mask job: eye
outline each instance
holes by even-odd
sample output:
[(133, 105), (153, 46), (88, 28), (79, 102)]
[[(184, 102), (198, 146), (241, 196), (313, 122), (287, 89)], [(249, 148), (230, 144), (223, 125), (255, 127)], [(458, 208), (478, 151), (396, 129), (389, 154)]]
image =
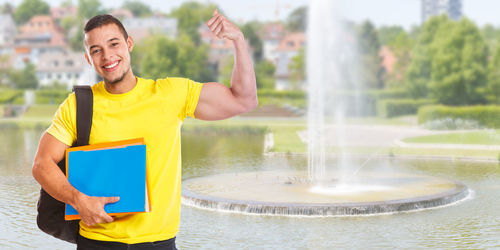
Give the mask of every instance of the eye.
[(114, 47), (118, 46), (119, 43), (112, 43), (113, 48)]
[(91, 52), (92, 55), (100, 52), (100, 50), (98, 49), (96, 49), (92, 51)]

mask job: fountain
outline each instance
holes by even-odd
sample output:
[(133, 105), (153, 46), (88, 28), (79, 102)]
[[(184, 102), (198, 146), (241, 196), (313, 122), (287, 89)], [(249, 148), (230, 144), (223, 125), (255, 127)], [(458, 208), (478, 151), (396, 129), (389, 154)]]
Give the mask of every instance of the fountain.
[[(308, 152), (308, 171), (280, 170), (222, 174), (188, 179), (183, 182), (182, 204), (215, 210), (259, 214), (317, 216), (338, 216), (389, 213), (417, 210), (448, 205), (464, 199), (469, 193), (468, 188), (461, 183), (431, 176), (396, 172), (392, 170), (382, 169), (369, 171), (364, 169), (371, 157), (361, 163), (341, 151), (332, 158), (326, 149), (327, 140), (335, 139), (341, 150), (346, 141), (344, 121), (349, 104), (340, 98), (334, 98), (336, 92), (349, 90), (357, 97), (360, 89), (356, 75), (350, 71), (356, 68), (356, 51), (343, 28), (335, 5), (337, 1), (329, 0), (313, 0), (309, 6), (307, 58), (308, 94), (308, 130), (307, 134)], [(335, 130), (336, 138), (327, 138), (328, 130)], [(356, 112), (358, 107), (349, 107), (349, 112)], [(331, 125), (332, 120), (337, 126)]]

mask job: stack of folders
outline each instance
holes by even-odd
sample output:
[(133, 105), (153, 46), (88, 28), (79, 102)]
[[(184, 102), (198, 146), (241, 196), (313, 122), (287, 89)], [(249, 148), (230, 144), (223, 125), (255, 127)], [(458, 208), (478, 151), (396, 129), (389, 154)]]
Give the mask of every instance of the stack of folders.
[[(66, 173), (69, 183), (79, 191), (89, 196), (106, 197), (120, 197), (119, 202), (106, 204), (104, 208), (107, 213), (112, 216), (117, 215), (149, 212), (151, 209), (149, 202), (149, 195), (147, 187), (146, 162), (146, 147), (143, 138), (129, 140), (97, 144), (85, 146), (69, 148), (66, 151)], [(70, 205), (66, 203), (65, 216), (65, 220), (72, 220), (81, 219), (77, 211)]]

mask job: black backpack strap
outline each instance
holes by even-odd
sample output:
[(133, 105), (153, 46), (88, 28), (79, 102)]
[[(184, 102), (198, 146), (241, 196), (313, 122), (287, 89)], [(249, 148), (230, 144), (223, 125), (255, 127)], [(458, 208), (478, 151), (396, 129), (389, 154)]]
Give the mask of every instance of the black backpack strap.
[[(64, 220), (65, 210), (65, 204), (55, 199), (46, 192), (45, 190), (41, 189), (37, 207), (38, 214), (37, 217), (37, 225), (42, 231), (59, 239), (75, 244), (79, 233), (79, 220), (66, 221)], [(88, 145), (89, 137), (92, 123), (93, 105), (93, 94), (90, 86), (75, 86), (73, 90), (76, 96), (77, 114), (76, 120), (77, 124), (77, 142), (72, 146), (79, 146)], [(66, 173), (65, 160), (64, 158), (57, 164), (63, 173)]]
[(77, 129), (77, 140), (75, 146), (81, 146), (88, 145), (91, 128), (92, 124), (93, 104), (93, 95), (92, 90), (90, 86), (74, 86), (73, 91), (75, 92), (76, 98), (77, 115), (76, 119)]

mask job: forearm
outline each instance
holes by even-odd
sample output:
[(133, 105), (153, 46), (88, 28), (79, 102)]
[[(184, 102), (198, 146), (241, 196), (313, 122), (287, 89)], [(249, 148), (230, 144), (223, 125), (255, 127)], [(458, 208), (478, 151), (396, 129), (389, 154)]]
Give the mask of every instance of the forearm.
[(39, 183), (46, 192), (56, 199), (64, 203), (68, 203), (74, 207), (76, 207), (76, 201), (77, 197), (82, 194), (72, 186), (57, 165), (57, 164), (50, 159), (35, 159), (32, 172), (34, 177)]
[(235, 51), (235, 60), (231, 80), (231, 90), (234, 96), (241, 102), (246, 106), (253, 107), (257, 106), (257, 94), (256, 79), (253, 64), (250, 56), (247, 49), (247, 46), (242, 34), (240, 38), (233, 40)]

